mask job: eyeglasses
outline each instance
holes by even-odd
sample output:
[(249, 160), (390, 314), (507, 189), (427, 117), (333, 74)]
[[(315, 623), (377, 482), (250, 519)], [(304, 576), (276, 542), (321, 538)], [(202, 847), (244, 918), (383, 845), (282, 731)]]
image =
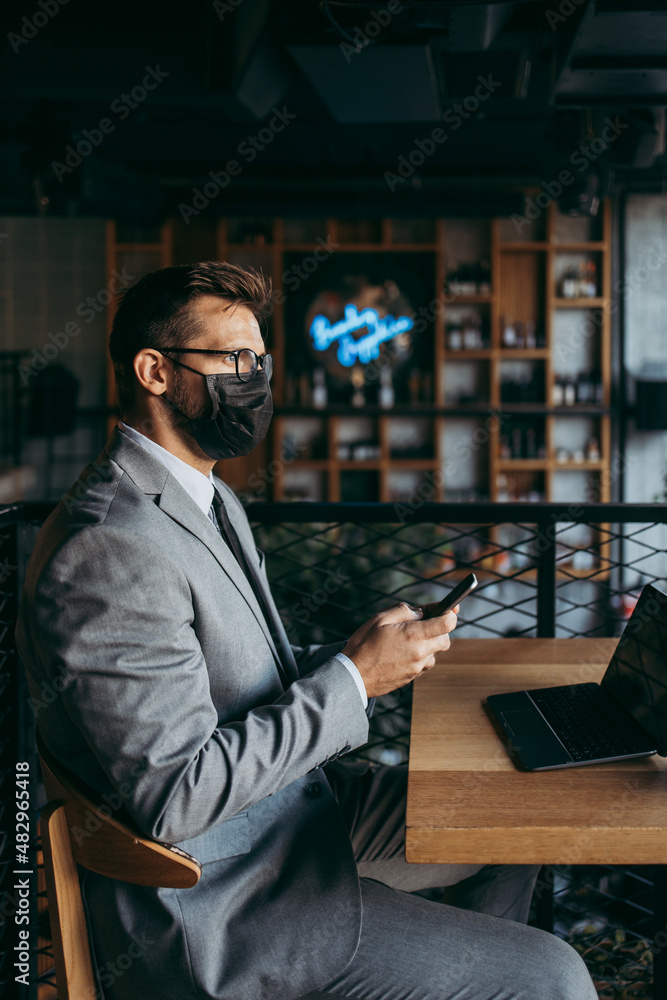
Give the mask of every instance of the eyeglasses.
[(258, 355), (250, 349), (239, 349), (231, 351), (227, 351), (174, 347), (166, 347), (161, 349), (161, 353), (169, 352), (174, 353), (190, 353), (207, 355), (222, 358), (230, 368), (233, 359), (236, 375), (241, 382), (247, 382), (252, 380), (260, 368), (266, 375), (268, 381), (270, 381), (273, 369), (273, 359), (271, 354)]

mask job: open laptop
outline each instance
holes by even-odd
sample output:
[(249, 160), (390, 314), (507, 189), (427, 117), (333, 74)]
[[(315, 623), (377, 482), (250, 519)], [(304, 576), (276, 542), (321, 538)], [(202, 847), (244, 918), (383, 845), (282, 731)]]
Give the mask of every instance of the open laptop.
[(570, 767), (654, 755), (667, 756), (667, 596), (648, 584), (643, 590), (600, 684), (586, 683), (492, 695), (487, 698), (484, 707), (515, 763), (529, 771)]

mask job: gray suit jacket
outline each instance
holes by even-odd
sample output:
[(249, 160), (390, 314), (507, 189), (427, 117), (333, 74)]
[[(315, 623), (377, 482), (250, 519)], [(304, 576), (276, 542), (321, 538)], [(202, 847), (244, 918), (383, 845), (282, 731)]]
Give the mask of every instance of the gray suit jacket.
[(17, 629), (18, 648), (27, 670), (37, 721), (46, 744), (65, 766), (107, 797), (112, 810), (121, 800), (141, 829), (151, 837), (182, 846), (204, 865), (198, 886), (185, 890), (144, 888), (86, 873), (82, 881), (96, 963), (105, 997), (115, 1000), (204, 1000), (256, 1000), (297, 997), (328, 982), (350, 961), (360, 932), (360, 895), (354, 858), (343, 819), (320, 766), (367, 740), (368, 720), (352, 676), (333, 655), (341, 646), (291, 649), (279, 619), (245, 513), (231, 491), (217, 480), (247, 557), (259, 568), (272, 621), (267, 624), (249, 583), (214, 526), (164, 466), (133, 441), (115, 431), (99, 460), (84, 471), (43, 526), (27, 575)]

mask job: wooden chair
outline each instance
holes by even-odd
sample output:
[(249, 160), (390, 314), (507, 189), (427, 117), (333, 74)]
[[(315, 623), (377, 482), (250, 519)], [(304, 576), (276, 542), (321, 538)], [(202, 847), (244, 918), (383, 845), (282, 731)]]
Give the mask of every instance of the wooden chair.
[(48, 750), (37, 732), (37, 744), (48, 803), (41, 813), (41, 834), (58, 993), (58, 1000), (94, 1000), (100, 996), (93, 969), (82, 900), (76, 868), (77, 864), (105, 876), (145, 886), (184, 888), (193, 887), (199, 881), (201, 866), (193, 857), (177, 848), (163, 845), (142, 835), (122, 809), (112, 810), (93, 791), (63, 768)]

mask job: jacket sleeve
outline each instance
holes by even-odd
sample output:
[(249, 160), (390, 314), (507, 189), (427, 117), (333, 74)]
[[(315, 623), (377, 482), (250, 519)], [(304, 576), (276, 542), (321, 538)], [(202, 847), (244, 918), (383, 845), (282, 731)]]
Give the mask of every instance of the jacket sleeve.
[(314, 672), (307, 672), (273, 703), (253, 709), (241, 720), (220, 726), (210, 692), (208, 670), (193, 626), (194, 612), (188, 581), (176, 562), (136, 533), (100, 525), (81, 529), (67, 540), (42, 571), (33, 595), (32, 627), (40, 659), (57, 686), (67, 711), (140, 828), (153, 838), (175, 842), (193, 837), (291, 783), (342, 750), (366, 742), (369, 724), (355, 685), (344, 665), (328, 655)]
[(342, 651), (347, 641), (345, 640), (334, 643), (325, 645), (310, 645), (306, 647), (291, 646), (296, 661), (300, 676), (302, 677), (317, 669), (333, 656)]

